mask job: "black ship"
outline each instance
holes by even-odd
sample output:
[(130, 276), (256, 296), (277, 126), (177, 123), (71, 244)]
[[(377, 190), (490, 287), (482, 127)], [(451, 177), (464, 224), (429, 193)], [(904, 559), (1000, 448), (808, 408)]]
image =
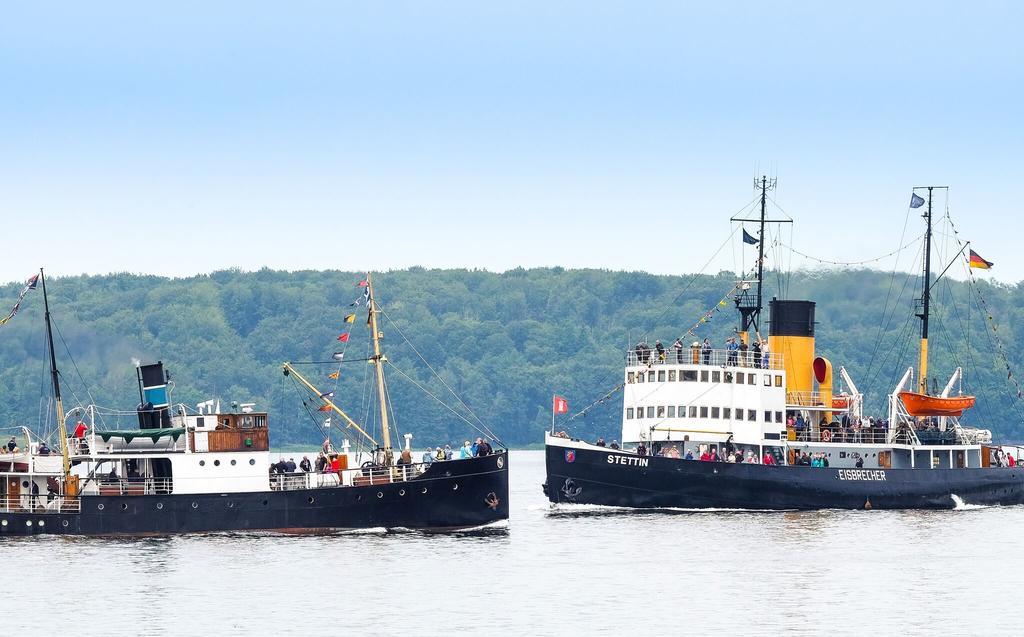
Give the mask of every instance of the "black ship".
[[(958, 367), (940, 393), (928, 388), (928, 326), (933, 279), (930, 271), (933, 187), (927, 187), (927, 199), (914, 193), (909, 207), (920, 208), (927, 202), (922, 295), (915, 310), (921, 321), (920, 364), (908, 369), (888, 397), (888, 418), (865, 418), (864, 399), (848, 370), (842, 367), (834, 380), (831, 361), (815, 354), (815, 305), (812, 301), (772, 299), (768, 338), (763, 340), (759, 329), (765, 245), (766, 195), (771, 183), (762, 177), (759, 219), (733, 219), (760, 223), (759, 236), (745, 234), (744, 242), (758, 244), (758, 263), (719, 304), (726, 308), (730, 299), (739, 313), (740, 327), (725, 349), (713, 349), (707, 340), (651, 350), (642, 345), (628, 352), (622, 387), (622, 447), (613, 449), (552, 431), (546, 437), (546, 494), (551, 502), (645, 508), (771, 510), (846, 509), (949, 509), (965, 505), (1011, 505), (1024, 503), (1024, 471), (1016, 463), (1024, 454), (1022, 447), (992, 444), (990, 431), (964, 426), (959, 419), (974, 403), (974, 397), (956, 392), (962, 373)], [(992, 265), (971, 253), (968, 268)], [(968, 261), (965, 243), (954, 260)]]
[[(291, 533), (321, 533), (370, 528), (446, 531), (479, 528), (509, 519), (508, 450), (462, 459), (413, 459), (407, 434), (404, 448), (392, 448), (385, 391), (378, 392), (382, 441), (378, 442), (335, 403), (333, 392), (321, 392), (286, 362), (283, 373), (307, 391), (325, 418), (333, 416), (367, 439), (367, 451), (336, 450), (328, 436), (317, 469), (278, 469), (271, 456), (268, 415), (244, 403), (222, 411), (218, 400), (199, 404), (197, 412), (172, 402), (167, 374), (162, 362), (138, 367), (140, 402), (136, 412), (137, 428), (109, 429), (96, 419), (96, 406), (77, 407), (64, 414), (44, 278), (41, 271), (53, 393), (61, 449), (52, 451), (26, 428), (22, 446), (13, 439), (0, 458), (0, 536), (51, 535), (158, 535), (228, 531), (273, 531)], [(378, 389), (383, 389), (385, 356), (381, 353), (378, 309), (369, 275), (360, 285), (373, 347), (368, 363), (374, 365)]]

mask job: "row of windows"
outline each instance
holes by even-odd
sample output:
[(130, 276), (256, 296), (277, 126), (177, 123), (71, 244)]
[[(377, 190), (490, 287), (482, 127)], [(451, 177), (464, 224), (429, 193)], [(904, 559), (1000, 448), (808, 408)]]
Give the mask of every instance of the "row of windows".
[[(627, 383), (662, 382), (694, 382), (729, 383), (755, 385), (758, 383), (758, 373), (749, 373), (714, 370), (648, 370), (650, 371), (627, 372)], [(773, 386), (782, 388), (783, 384), (783, 378), (781, 374), (774, 374), (763, 373), (762, 380), (764, 386), (769, 387)]]
[[(676, 418), (703, 418), (757, 422), (757, 410), (747, 409), (711, 406), (682, 405), (678, 406), (671, 405), (667, 406), (626, 407), (626, 420), (648, 418), (653, 419)], [(764, 418), (761, 422), (782, 424), (784, 420), (783, 411), (764, 410), (763, 414)]]

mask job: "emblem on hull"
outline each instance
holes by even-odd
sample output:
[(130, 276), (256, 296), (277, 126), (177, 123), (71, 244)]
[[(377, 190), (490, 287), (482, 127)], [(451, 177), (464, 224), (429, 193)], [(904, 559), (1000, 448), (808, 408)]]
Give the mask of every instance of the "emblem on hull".
[(576, 454), (575, 450), (566, 450), (564, 455), (566, 463), (573, 463), (576, 458)]

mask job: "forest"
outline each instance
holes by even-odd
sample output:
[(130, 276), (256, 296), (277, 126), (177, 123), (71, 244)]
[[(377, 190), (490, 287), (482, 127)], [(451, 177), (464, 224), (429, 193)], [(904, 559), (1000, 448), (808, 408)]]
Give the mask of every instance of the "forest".
[[(624, 353), (641, 338), (694, 341), (709, 337), (718, 347), (737, 327), (739, 317), (728, 295), (737, 283), (734, 273), (671, 276), (589, 269), (435, 270), (417, 267), (374, 274), (375, 295), (381, 304), (388, 391), (396, 430), (414, 435), (414, 446), (454, 444), (482, 434), (470, 424), (480, 421), (506, 445), (519, 446), (540, 442), (551, 423), (552, 394), (567, 397), (571, 412), (557, 419), (556, 426), (584, 438), (619, 437)], [(183, 279), (123, 273), (99, 276), (58, 277), (46, 280), (65, 404), (69, 407), (94, 403), (106, 407), (104, 427), (134, 427), (131, 411), (138, 403), (135, 363), (162, 360), (173, 377), (172, 401), (191, 407), (210, 398), (220, 400), (224, 409), (247, 402), (269, 412), (273, 445), (318, 444), (324, 434), (318, 400), (282, 373), (281, 364), (289, 360), (323, 392), (332, 391), (339, 406), (372, 433), (379, 429), (371, 365), (365, 363), (370, 340), (359, 282), (366, 273), (335, 271), (227, 271)], [(914, 315), (914, 299), (921, 295), (919, 274), (828, 269), (766, 274), (764, 296), (817, 301), (817, 352), (846, 367), (866, 397), (870, 413), (884, 414), (886, 396), (908, 366), (916, 364), (919, 321)], [(1016, 325), (1024, 325), (1021, 285), (943, 279), (933, 287), (931, 342), (933, 380), (940, 388), (958, 365), (964, 369), (963, 392), (978, 395), (978, 405), (964, 423), (987, 428), (1005, 440), (1024, 440), (1024, 411), (1016, 380), (1024, 351)], [(26, 426), (51, 437), (54, 430), (41, 289), (28, 290), (18, 314), (0, 328), (0, 428)], [(14, 305), (24, 284), (0, 286), (0, 312)], [(767, 334), (768, 310), (764, 311), (762, 333)], [(337, 340), (351, 329), (347, 343)], [(344, 350), (343, 363), (333, 358)]]

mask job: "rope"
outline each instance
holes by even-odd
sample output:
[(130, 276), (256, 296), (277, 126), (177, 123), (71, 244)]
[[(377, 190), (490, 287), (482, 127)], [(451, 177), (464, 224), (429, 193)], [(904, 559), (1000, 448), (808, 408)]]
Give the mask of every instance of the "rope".
[(505, 446), (493, 432), (486, 428), (482, 429), (468, 419), (427, 389), (420, 383), (397, 367), (388, 360), (389, 367), (397, 373), (444, 407), (479, 433), (495, 440), (501, 446)]
[(794, 253), (817, 262), (833, 265), (849, 267), (852, 266), (859, 266), (880, 261), (886, 259), (899, 253), (920, 241), (922, 237), (919, 236), (897, 249), (884, 255), (866, 260), (851, 262), (844, 262), (825, 259), (806, 254), (797, 250), (791, 246), (780, 244)]
[[(431, 372), (452, 395), (477, 421), (482, 428), (490, 432), (491, 430), (448, 384), (435, 370), (406, 336), (399, 326), (394, 322), (378, 301), (377, 306), (378, 308), (388, 321), (396, 330), (417, 356)], [(491, 431), (490, 437), (503, 446), (499, 438)]]

